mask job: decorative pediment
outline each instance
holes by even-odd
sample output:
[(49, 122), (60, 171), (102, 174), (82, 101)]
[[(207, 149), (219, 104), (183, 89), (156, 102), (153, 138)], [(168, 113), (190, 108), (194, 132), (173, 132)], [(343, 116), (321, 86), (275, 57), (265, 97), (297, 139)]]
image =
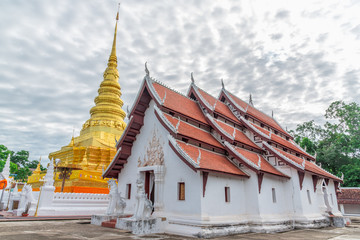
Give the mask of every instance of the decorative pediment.
[(164, 156), (163, 147), (160, 141), (160, 138), (158, 137), (157, 136), (155, 128), (154, 129), (151, 141), (149, 141), (148, 146), (146, 149), (146, 152), (144, 157), (142, 161), (140, 157), (138, 159), (138, 167), (142, 167), (158, 165), (163, 165), (164, 163)]

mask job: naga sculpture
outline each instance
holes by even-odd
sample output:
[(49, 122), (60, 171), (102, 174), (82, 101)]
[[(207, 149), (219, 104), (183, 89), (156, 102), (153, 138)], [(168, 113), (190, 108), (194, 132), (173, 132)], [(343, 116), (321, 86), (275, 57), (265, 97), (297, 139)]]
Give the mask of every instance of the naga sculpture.
[(118, 191), (118, 187), (115, 180), (112, 179), (108, 181), (108, 185), (110, 189), (109, 196), (110, 198), (109, 203), (106, 214), (109, 215), (114, 215), (119, 216), (124, 214), (124, 210), (126, 206), (126, 203), (123, 197), (121, 197), (121, 193)]
[(35, 200), (32, 193), (32, 189), (31, 185), (25, 185), (22, 190), (20, 195), (19, 208), (17, 208), (21, 211), (26, 209), (25, 208), (30, 202), (30, 204)]
[(151, 215), (153, 209), (153, 205), (151, 201), (146, 197), (146, 194), (144, 190), (144, 184), (142, 180), (141, 179), (137, 179), (136, 184), (137, 182), (137, 186), (136, 205), (135, 212), (133, 217), (138, 220), (141, 219), (149, 219)]

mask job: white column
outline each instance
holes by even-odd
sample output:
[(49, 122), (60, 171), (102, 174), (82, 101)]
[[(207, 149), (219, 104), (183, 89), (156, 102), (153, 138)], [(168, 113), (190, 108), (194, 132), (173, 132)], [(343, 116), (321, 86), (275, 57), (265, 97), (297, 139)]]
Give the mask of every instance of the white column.
[(164, 181), (165, 169), (163, 165), (158, 165), (160, 166), (155, 166), (154, 171), (155, 180), (154, 178), (155, 184), (155, 204), (154, 202), (155, 213), (157, 212), (161, 212), (163, 208), (164, 203), (163, 202), (164, 196), (163, 192), (164, 186)]
[(44, 178), (44, 184), (42, 187), (41, 192), (39, 196), (38, 210), (38, 214), (39, 216), (43, 215), (48, 215), (54, 212), (53, 206), (53, 202), (55, 190), (54, 183), (54, 168), (53, 159), (52, 159), (47, 170), (47, 172)]

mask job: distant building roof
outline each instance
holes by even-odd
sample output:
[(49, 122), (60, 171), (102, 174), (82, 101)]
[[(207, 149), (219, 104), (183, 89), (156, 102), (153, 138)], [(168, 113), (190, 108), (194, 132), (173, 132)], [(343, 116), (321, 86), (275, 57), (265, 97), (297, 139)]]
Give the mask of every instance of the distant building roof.
[(338, 198), (338, 203), (341, 204), (360, 204), (360, 188), (341, 188), (341, 193), (339, 193)]

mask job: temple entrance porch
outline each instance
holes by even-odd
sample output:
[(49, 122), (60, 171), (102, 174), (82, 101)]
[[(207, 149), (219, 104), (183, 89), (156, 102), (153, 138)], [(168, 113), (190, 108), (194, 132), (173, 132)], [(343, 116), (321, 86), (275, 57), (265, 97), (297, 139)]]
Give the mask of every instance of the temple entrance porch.
[(164, 173), (164, 166), (162, 165), (155, 165), (153, 166), (139, 167), (138, 169), (138, 173), (140, 177), (143, 181), (144, 183), (144, 189), (148, 199), (151, 201), (154, 207), (153, 214), (158, 215), (161, 211), (163, 207), (163, 203), (164, 195), (163, 197)]

